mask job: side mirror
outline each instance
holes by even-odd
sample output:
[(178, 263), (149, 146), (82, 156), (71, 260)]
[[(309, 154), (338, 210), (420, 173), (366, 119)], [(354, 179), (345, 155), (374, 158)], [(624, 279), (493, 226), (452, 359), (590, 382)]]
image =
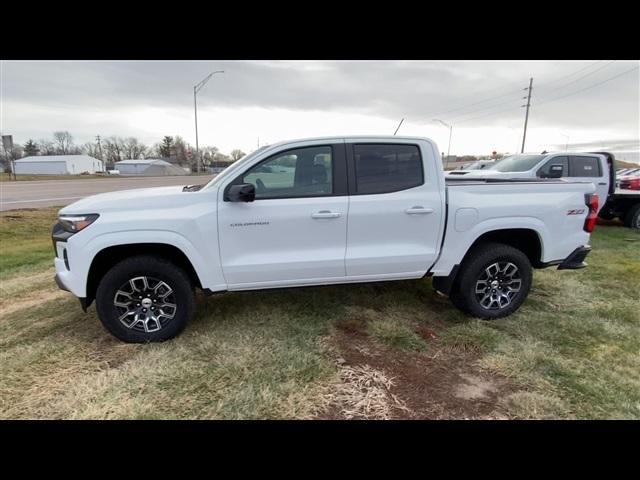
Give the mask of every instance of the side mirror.
[(547, 178), (561, 178), (563, 174), (563, 165), (559, 164), (552, 164), (548, 172), (544, 177)]
[(253, 202), (255, 199), (255, 185), (246, 183), (244, 184), (232, 185), (229, 190), (227, 196), (230, 202)]

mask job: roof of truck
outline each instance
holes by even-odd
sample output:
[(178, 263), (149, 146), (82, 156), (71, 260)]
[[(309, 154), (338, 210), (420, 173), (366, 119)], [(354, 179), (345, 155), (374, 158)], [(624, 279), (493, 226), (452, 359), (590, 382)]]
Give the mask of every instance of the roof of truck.
[(416, 136), (372, 135), (341, 135), (337, 136), (326, 136), (292, 139), (275, 142), (268, 146), (272, 146), (290, 143), (313, 141), (336, 140), (348, 140), (352, 139), (365, 140), (377, 140), (381, 139), (388, 140), (413, 140), (432, 141), (429, 138)]

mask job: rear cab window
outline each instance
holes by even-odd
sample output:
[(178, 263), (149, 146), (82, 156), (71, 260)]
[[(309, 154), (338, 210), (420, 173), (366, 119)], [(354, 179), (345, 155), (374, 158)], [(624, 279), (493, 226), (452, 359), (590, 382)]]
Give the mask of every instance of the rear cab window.
[(602, 172), (599, 158), (591, 156), (569, 156), (569, 177), (602, 177)]
[(423, 163), (418, 145), (390, 143), (392, 144), (353, 144), (353, 166), (355, 182), (353, 194), (378, 194), (395, 192), (408, 189), (422, 185), (424, 181)]

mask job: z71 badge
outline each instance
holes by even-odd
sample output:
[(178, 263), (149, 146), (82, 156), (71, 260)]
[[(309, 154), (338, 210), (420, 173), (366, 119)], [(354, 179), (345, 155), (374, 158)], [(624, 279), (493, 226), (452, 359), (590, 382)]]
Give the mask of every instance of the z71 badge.
[(568, 210), (567, 215), (578, 215), (583, 214), (585, 210), (583, 209), (571, 209), (573, 210)]

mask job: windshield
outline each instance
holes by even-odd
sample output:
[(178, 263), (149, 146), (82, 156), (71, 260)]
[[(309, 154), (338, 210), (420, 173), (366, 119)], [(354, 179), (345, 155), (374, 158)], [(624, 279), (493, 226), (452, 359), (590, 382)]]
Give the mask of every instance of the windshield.
[(485, 170), (492, 170), (500, 172), (522, 172), (530, 170), (538, 164), (546, 155), (514, 155), (505, 158), (494, 165), (485, 167)]
[(205, 189), (210, 187), (234, 172), (238, 167), (262, 152), (264, 150), (270, 146), (268, 144), (257, 149), (233, 163), (216, 176), (202, 188)]

